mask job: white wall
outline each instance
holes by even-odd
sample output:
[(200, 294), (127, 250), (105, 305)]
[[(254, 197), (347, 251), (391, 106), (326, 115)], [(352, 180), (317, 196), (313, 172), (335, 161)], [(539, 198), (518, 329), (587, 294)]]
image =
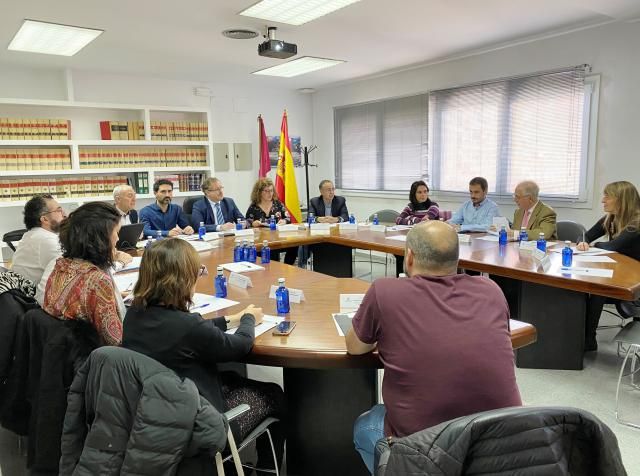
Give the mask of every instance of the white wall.
[[(279, 135), (283, 109), (287, 109), (290, 136), (301, 136), (303, 145), (311, 144), (312, 129), (311, 98), (293, 91), (270, 88), (268, 92), (256, 87), (252, 89), (231, 84), (176, 81), (141, 77), (108, 75), (75, 70), (71, 73), (75, 100), (79, 101), (170, 106), (210, 107), (212, 120), (211, 136), (214, 142), (230, 143), (237, 142), (252, 142), (253, 170), (234, 172), (232, 162), (230, 171), (217, 174), (225, 184), (225, 193), (236, 200), (238, 206), (243, 213), (248, 208), (251, 188), (258, 174), (258, 138), (257, 115), (262, 114), (267, 135)], [(64, 72), (21, 68), (9, 69), (4, 68), (0, 78), (0, 96), (4, 97), (66, 100), (67, 89)], [(0, 235), (10, 230), (22, 227), (22, 209), (18, 207), (0, 208)], [(194, 96), (193, 89), (197, 86), (206, 86), (212, 90), (213, 98)], [(299, 196), (304, 202), (304, 172), (297, 168)], [(151, 200), (138, 200), (137, 209), (147, 204)], [(176, 203), (181, 203), (182, 199), (176, 199)], [(73, 208), (67, 204), (65, 208)]]
[[(601, 192), (606, 183), (617, 180), (628, 180), (640, 186), (640, 167), (639, 163), (640, 135), (638, 116), (640, 109), (640, 62), (637, 57), (640, 43), (640, 22), (611, 24), (570, 34), (514, 46), (495, 51), (323, 89), (314, 94), (313, 103), (314, 136), (320, 150), (316, 154), (320, 167), (312, 171), (312, 183), (334, 176), (333, 107), (399, 96), (404, 96), (494, 78), (523, 74), (585, 63), (592, 65), (594, 74), (599, 74), (601, 79), (593, 204), (591, 209), (566, 208), (556, 207), (560, 219), (574, 219), (589, 226), (602, 214), (600, 202)], [(359, 217), (363, 217), (378, 209), (391, 208), (399, 210), (408, 202), (408, 183), (407, 193), (400, 197), (370, 195), (365, 197), (346, 193), (349, 209)], [(504, 215), (512, 216), (514, 206), (510, 203), (500, 206)], [(456, 209), (459, 204), (439, 201), (443, 209)], [(432, 197), (438, 202), (437, 191)]]

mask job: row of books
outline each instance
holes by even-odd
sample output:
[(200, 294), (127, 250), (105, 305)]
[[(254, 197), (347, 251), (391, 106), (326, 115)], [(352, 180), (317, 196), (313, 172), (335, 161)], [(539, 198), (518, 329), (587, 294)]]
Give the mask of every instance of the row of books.
[(146, 194), (150, 193), (149, 186), (149, 176), (148, 172), (135, 172), (133, 178), (132, 185), (136, 193), (142, 194)]
[(174, 191), (200, 191), (202, 182), (206, 175), (199, 173), (187, 173), (183, 174), (173, 174), (160, 176), (156, 175), (155, 180), (166, 179), (172, 182)]
[(202, 147), (146, 148), (135, 148), (125, 149), (80, 147), (79, 152), (80, 168), (113, 168), (146, 167), (178, 167), (207, 166), (207, 151)]
[(0, 171), (56, 170), (69, 169), (72, 167), (70, 152), (69, 148), (37, 148), (15, 149), (8, 149), (0, 148)]
[(179, 121), (175, 122), (157, 121), (150, 121), (151, 140), (193, 141), (208, 141), (208, 126), (206, 122), (187, 122)]
[(49, 193), (58, 198), (110, 196), (115, 186), (128, 183), (127, 177), (123, 175), (101, 175), (99, 176), (67, 176), (54, 178), (48, 177), (34, 177), (14, 179), (0, 179), (0, 201), (14, 201), (27, 200), (37, 193)]
[(100, 124), (101, 140), (145, 140), (145, 130), (143, 121), (101, 121)]
[(4, 118), (0, 117), (0, 140), (66, 140), (71, 139), (71, 124), (69, 120), (63, 119), (42, 119), (20, 118)]

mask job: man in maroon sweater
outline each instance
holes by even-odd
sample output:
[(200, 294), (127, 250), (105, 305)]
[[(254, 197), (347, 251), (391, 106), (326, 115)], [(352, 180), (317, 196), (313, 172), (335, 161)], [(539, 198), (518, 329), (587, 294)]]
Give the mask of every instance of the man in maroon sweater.
[(450, 225), (437, 221), (429, 221), (415, 226), (407, 236), (404, 266), (408, 278), (385, 278), (374, 281), (353, 320), (353, 327), (345, 338), (349, 354), (364, 354), (377, 348), (385, 369), (382, 391), (384, 402), (359, 417), (354, 426), (354, 442), (369, 470), (373, 473), (373, 457), (376, 441), (386, 436), (405, 436), (454, 418), (492, 409), (522, 405), (515, 377), (513, 354), (510, 337), (508, 305), (500, 288), (488, 278), (457, 273), (459, 251), (457, 234)]

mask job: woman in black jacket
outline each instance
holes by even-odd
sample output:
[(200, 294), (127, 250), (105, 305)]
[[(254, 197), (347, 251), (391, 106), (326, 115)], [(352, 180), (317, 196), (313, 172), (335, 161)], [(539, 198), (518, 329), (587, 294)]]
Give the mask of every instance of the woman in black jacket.
[[(635, 186), (628, 181), (618, 181), (606, 185), (603, 194), (603, 208), (606, 213), (586, 234), (584, 242), (578, 243), (577, 250), (584, 251), (589, 250), (589, 243), (604, 236), (609, 240), (595, 243), (596, 247), (621, 253), (640, 261), (640, 196)], [(596, 331), (606, 297), (591, 295), (587, 305), (587, 318), (585, 326), (585, 351), (597, 350)]]
[[(254, 326), (262, 321), (262, 310), (251, 305), (239, 313), (211, 319), (203, 319), (201, 315), (189, 311), (197, 280), (206, 268), (201, 265), (199, 255), (191, 245), (181, 239), (166, 239), (155, 243), (145, 251), (140, 267), (139, 278), (133, 291), (135, 297), (124, 321), (122, 346), (149, 356), (175, 371), (179, 376), (190, 378), (197, 386), (201, 394), (221, 413), (242, 403), (248, 403), (252, 409), (235, 420), (232, 428), (237, 441), (241, 441), (267, 416), (283, 417), (284, 392), (277, 384), (260, 382), (244, 378), (234, 372), (218, 372), (217, 363), (237, 361), (250, 352), (254, 339)], [(238, 327), (234, 334), (225, 334), (226, 329)], [(280, 435), (274, 435), (276, 442), (282, 444)]]

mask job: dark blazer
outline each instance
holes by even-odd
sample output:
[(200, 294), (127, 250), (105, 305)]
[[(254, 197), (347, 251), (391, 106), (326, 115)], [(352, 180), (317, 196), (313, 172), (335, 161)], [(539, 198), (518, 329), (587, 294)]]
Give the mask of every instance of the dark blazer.
[[(349, 216), (345, 198), (340, 196), (334, 196), (331, 205), (331, 216), (340, 218), (340, 221), (349, 221)], [(310, 198), (309, 213), (314, 213), (316, 217), (325, 216), (325, 208), (322, 196)]]
[[(216, 231), (215, 218), (214, 210), (205, 196), (200, 200), (196, 201), (193, 205), (191, 218), (194, 229), (198, 228), (200, 222), (204, 222), (207, 230), (207, 232)], [(244, 220), (245, 219), (232, 198), (224, 197), (221, 202), (221, 208), (225, 223), (229, 222), (236, 223), (238, 219)]]
[(133, 209), (132, 208), (129, 212), (129, 214), (130, 220), (132, 224), (138, 223), (139, 219), (138, 220), (138, 215), (137, 210)]

